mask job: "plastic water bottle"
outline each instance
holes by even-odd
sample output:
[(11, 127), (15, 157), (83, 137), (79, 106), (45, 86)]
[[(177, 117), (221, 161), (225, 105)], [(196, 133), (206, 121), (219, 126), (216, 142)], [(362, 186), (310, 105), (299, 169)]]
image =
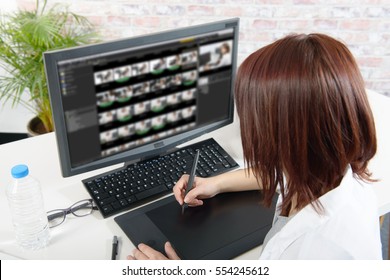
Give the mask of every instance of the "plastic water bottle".
[(29, 175), (29, 168), (25, 165), (17, 165), (12, 168), (11, 173), (14, 179), (12, 184), (8, 186), (6, 191), (11, 211), (14, 228), (17, 242), (22, 248), (36, 250), (44, 247), (48, 244), (50, 237), (49, 226), (46, 212), (44, 208), (43, 199), (40, 185), (38, 181)]

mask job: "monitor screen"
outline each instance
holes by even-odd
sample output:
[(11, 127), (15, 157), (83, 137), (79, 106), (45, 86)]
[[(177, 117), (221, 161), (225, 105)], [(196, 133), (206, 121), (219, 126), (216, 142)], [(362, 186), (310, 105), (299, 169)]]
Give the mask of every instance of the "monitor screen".
[(45, 66), (61, 165), (62, 174), (66, 177), (117, 163), (140, 159), (160, 154), (176, 146), (208, 132), (229, 124), (233, 121), (233, 86), (235, 73), (238, 35), (238, 18), (116, 41), (48, 52), (44, 54)]

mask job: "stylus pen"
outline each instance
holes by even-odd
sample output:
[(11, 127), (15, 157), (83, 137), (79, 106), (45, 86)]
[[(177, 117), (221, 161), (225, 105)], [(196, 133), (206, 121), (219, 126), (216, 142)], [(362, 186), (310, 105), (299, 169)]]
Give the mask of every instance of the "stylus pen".
[[(199, 158), (200, 150), (197, 150), (196, 154), (195, 155), (194, 160), (191, 171), (189, 179), (186, 190), (185, 191), (184, 198), (188, 193), (191, 189), (192, 189), (195, 177), (195, 175), (197, 167), (198, 160)], [(185, 208), (189, 207), (188, 206), (187, 203), (183, 203), (182, 208), (182, 215), (184, 212)]]
[(117, 236), (115, 236), (113, 237), (112, 248), (112, 254), (111, 259), (114, 260), (116, 259), (116, 255), (118, 254), (118, 240)]

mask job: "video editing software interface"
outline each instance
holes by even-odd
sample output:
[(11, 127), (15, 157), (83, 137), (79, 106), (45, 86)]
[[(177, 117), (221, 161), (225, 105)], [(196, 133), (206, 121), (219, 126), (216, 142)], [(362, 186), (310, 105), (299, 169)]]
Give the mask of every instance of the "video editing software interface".
[(223, 31), (138, 47), (76, 59), (60, 61), (58, 65), (63, 107), (72, 166), (74, 167), (175, 135), (215, 122), (228, 118), (231, 94), (233, 29)]

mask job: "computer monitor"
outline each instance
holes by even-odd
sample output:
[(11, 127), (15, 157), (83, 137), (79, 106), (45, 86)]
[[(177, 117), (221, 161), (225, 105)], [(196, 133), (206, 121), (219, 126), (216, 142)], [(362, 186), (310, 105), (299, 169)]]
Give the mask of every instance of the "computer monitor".
[(66, 177), (122, 162), (126, 162), (151, 157), (166, 152), (174, 147), (201, 135), (231, 123), (233, 119), (233, 85), (235, 76), (239, 19), (230, 19), (222, 21), (121, 40), (48, 52), (44, 53), (45, 66), (58, 146), (62, 175)]

